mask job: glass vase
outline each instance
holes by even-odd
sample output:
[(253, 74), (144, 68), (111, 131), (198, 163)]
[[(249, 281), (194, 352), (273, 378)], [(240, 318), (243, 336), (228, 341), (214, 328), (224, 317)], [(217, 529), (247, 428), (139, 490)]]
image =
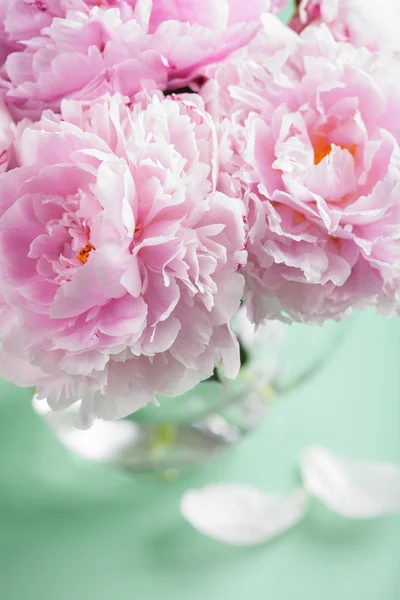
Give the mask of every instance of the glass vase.
[(33, 407), (48, 423), (61, 442), (78, 455), (91, 460), (99, 461), (134, 470), (157, 470), (172, 476), (178, 470), (202, 462), (237, 444), (259, 424), (273, 401), (297, 388), (312, 377), (326, 363), (343, 340), (353, 317), (340, 323), (328, 322), (319, 327), (295, 323), (290, 325), (271, 320), (255, 331), (242, 311), (235, 324), (242, 350), (242, 367), (236, 380), (228, 380), (218, 373), (212, 378), (199, 384), (192, 390), (176, 398), (159, 397), (159, 407), (150, 405), (127, 418), (114, 422), (96, 421), (91, 429), (83, 431), (76, 429), (74, 423), (78, 403), (69, 409), (55, 412), (51, 411), (44, 400), (33, 399)]

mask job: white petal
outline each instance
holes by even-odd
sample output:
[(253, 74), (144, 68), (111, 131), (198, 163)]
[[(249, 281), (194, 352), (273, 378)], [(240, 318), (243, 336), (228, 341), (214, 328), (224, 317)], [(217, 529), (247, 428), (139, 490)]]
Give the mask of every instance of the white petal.
[(113, 224), (121, 235), (133, 236), (135, 227), (135, 219), (133, 209), (136, 197), (136, 191), (132, 176), (124, 159), (120, 159), (117, 161), (104, 161), (98, 169), (96, 187), (96, 196), (102, 206)]
[(186, 520), (201, 533), (219, 541), (238, 546), (251, 546), (263, 543), (277, 536), (296, 524), (304, 517), (308, 504), (308, 495), (301, 489), (296, 490), (287, 497), (282, 497), (264, 494), (253, 487), (241, 484), (222, 484), (209, 486), (199, 490), (189, 490), (183, 496), (181, 502), (181, 511)]
[(345, 517), (358, 518), (371, 518), (400, 511), (400, 468), (392, 464), (362, 461), (351, 461), (338, 459), (333, 454), (322, 448), (315, 447), (307, 450), (303, 456), (301, 468), (304, 486), (309, 493), (323, 501), (329, 508)]

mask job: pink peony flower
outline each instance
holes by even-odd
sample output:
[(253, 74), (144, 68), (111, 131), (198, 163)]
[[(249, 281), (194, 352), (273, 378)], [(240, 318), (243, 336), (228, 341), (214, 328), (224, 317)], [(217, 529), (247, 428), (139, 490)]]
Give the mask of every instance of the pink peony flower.
[[(95, 100), (107, 93), (119, 93), (132, 97), (144, 85), (160, 88), (183, 86), (202, 73), (208, 64), (222, 60), (232, 52), (244, 46), (254, 37), (260, 26), (260, 12), (280, 8), (282, 4), (281, 0), (252, 0), (244, 5), (237, 0), (208, 0), (206, 6), (196, 0), (159, 0), (154, 3), (150, 0), (111, 0), (98, 2), (85, 0), (0, 0), (0, 21), (3, 25), (3, 40), (6, 45), (21, 42), (8, 57), (5, 67), (5, 80), (8, 88), (7, 101), (16, 108), (15, 114), (39, 118), (42, 110), (48, 108), (59, 111), (62, 98)], [(11, 52), (9, 47), (3, 54)]]
[(0, 0), (0, 19), (3, 25), (4, 31), (4, 37), (10, 42), (18, 43), (22, 41), (26, 41), (40, 34), (42, 29), (51, 25), (52, 19), (56, 16), (60, 17), (65, 16), (64, 6), (67, 2), (64, 0)]
[(397, 116), (400, 109), (400, 61), (396, 58), (371, 54), (366, 48), (358, 50), (348, 44), (335, 42), (325, 26), (309, 29), (301, 38), (279, 23), (271, 15), (264, 18), (265, 30), (249, 47), (248, 56), (240, 57), (214, 68), (214, 78), (202, 89), (206, 105), (218, 124), (221, 167), (219, 189), (231, 195), (243, 196), (247, 205), (248, 233), (248, 261), (245, 270), (250, 311), (256, 322), (268, 317), (320, 322), (330, 317), (338, 319), (352, 310), (373, 303), (390, 315), (398, 303), (400, 276), (400, 126)]
[(7, 41), (16, 43), (25, 42), (41, 34), (43, 29), (50, 26), (55, 17), (65, 18), (69, 11), (77, 11), (87, 13), (95, 6), (106, 8), (117, 7), (126, 18), (138, 16), (133, 9), (137, 5), (137, 13), (142, 14), (149, 11), (150, 0), (0, 0), (0, 21), (3, 25), (4, 35)]
[(223, 29), (236, 23), (258, 21), (261, 13), (271, 11), (276, 12), (285, 8), (286, 0), (251, 0), (245, 3), (240, 0), (206, 0), (201, 4), (196, 0), (153, 0), (150, 22), (151, 31), (155, 31), (159, 25), (168, 20), (174, 20), (207, 27), (210, 29)]
[(22, 51), (24, 47), (23, 43), (39, 35), (44, 28), (50, 26), (54, 17), (65, 17), (69, 8), (79, 10), (86, 8), (84, 0), (0, 0), (0, 65), (2, 65), (9, 54), (15, 51)]
[(108, 93), (120, 93), (131, 97), (139, 91), (144, 81), (151, 80), (161, 87), (165, 87), (167, 79), (167, 70), (165, 61), (159, 53), (149, 48), (149, 39), (140, 23), (135, 19), (123, 20), (119, 10), (95, 7), (87, 13), (76, 11), (70, 11), (65, 19), (54, 18), (46, 34), (28, 41), (24, 52), (16, 52), (8, 56), (5, 67), (11, 86), (6, 96), (8, 102), (28, 116), (39, 117), (43, 109), (48, 108), (59, 110), (62, 98), (90, 100), (94, 100)]
[(276, 12), (284, 8), (287, 0), (250, 0), (246, 2), (239, 0), (206, 0), (201, 3), (196, 0), (159, 0), (153, 4), (148, 30), (153, 34), (152, 46), (158, 49), (168, 60), (170, 66), (169, 73), (169, 85), (183, 85), (197, 75), (201, 75), (207, 65), (221, 61), (235, 51), (246, 46), (259, 30), (261, 14), (268, 11)]
[(337, 41), (348, 41), (358, 47), (365, 46), (372, 51), (385, 48), (400, 52), (400, 3), (394, 0), (301, 0), (297, 14), (290, 25), (298, 32), (310, 23), (315, 24), (325, 23)]
[(80, 425), (89, 426), (93, 417), (108, 419), (123, 417), (153, 400), (155, 394), (179, 395), (212, 374), (215, 366), (222, 360), (226, 376), (235, 377), (239, 367), (238, 345), (229, 324), (241, 301), (244, 280), (237, 270), (246, 260), (242, 202), (214, 190), (218, 168), (215, 130), (200, 101), (185, 97), (163, 99), (161, 94), (149, 100), (138, 99), (132, 108), (126, 107), (116, 95), (112, 100), (86, 108), (76, 101), (62, 103), (62, 118), (48, 111), (39, 122), (26, 128), (16, 146), (21, 165), (0, 177), (0, 268), (6, 312), (12, 310), (13, 318), (1, 319), (3, 350), (15, 357), (15, 371), (1, 373), (21, 385), (31, 384), (32, 368), (37, 369), (37, 391), (54, 408), (62, 408), (81, 398)]

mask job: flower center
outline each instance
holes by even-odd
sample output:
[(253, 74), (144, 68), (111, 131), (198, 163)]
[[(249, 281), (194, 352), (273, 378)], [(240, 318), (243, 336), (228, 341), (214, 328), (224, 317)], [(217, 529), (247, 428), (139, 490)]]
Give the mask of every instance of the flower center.
[(91, 251), (95, 249), (93, 245), (89, 242), (80, 250), (80, 251), (75, 258), (79, 259), (84, 265), (87, 261)]
[[(316, 139), (313, 143), (314, 151), (314, 162), (317, 166), (325, 157), (331, 153), (332, 149), (332, 145), (325, 137), (321, 136)], [(335, 144), (344, 150), (346, 150), (354, 157), (356, 152), (357, 146), (356, 144), (349, 145)]]

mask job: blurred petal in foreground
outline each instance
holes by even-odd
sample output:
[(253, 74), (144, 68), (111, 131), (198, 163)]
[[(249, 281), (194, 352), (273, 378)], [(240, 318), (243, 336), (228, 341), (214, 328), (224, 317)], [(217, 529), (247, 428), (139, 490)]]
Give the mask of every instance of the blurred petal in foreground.
[(400, 468), (395, 465), (377, 462), (344, 460), (337, 458), (325, 449), (317, 447), (307, 449), (303, 457), (301, 467), (304, 486), (307, 492), (322, 501), (331, 509), (344, 517), (353, 518), (372, 518), (400, 511)]
[(261, 544), (270, 540), (297, 524), (306, 514), (308, 503), (308, 496), (301, 488), (285, 497), (264, 494), (251, 486), (240, 484), (220, 484), (205, 487), (199, 490), (190, 490), (185, 493), (181, 501), (181, 511), (186, 520), (201, 533), (219, 541), (238, 546), (251, 546)]

